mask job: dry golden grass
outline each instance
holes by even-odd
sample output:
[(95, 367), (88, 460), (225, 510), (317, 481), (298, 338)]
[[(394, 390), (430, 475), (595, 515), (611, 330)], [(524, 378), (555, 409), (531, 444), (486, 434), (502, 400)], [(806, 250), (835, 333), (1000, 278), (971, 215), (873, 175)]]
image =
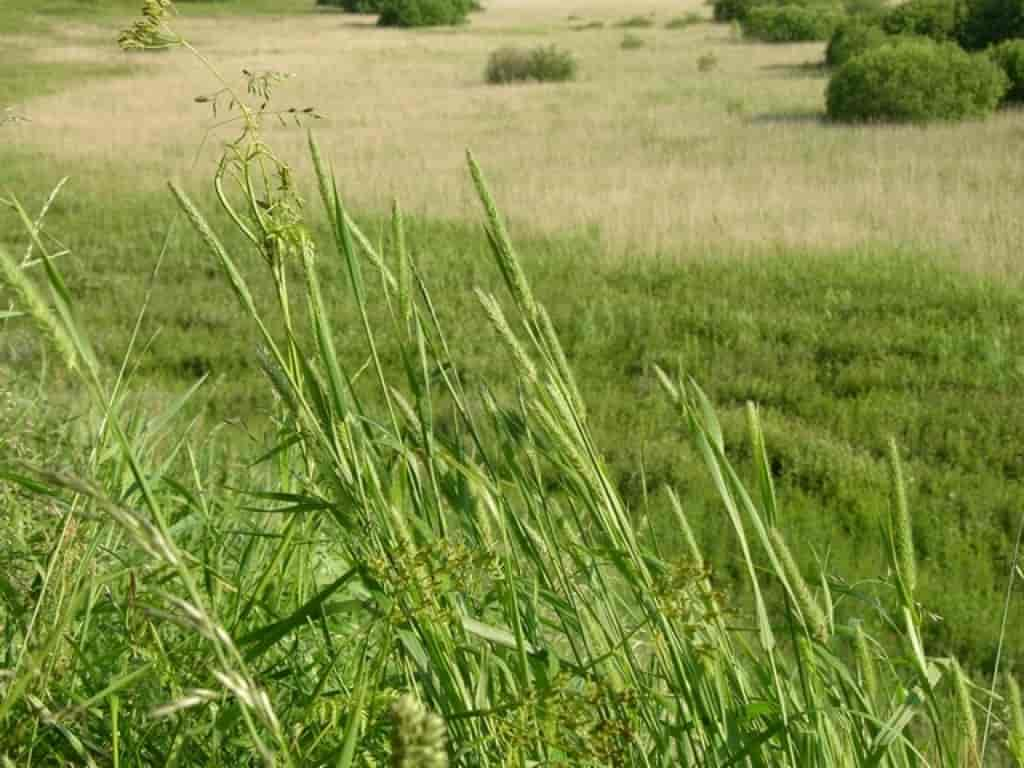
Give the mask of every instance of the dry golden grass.
[[(771, 46), (737, 42), (726, 25), (698, 25), (682, 31), (663, 29), (666, 21), (689, 10), (708, 10), (694, 0), (659, 0), (631, 7), (609, 0), (564, 4), (551, 0), (490, 0), (490, 9), (459, 30), (412, 32), (376, 29), (363, 19), (335, 14), (249, 19), (183, 20), (183, 28), (225, 72), (268, 66), (298, 75), (276, 96), (279, 106), (315, 106), (329, 118), (317, 130), (342, 177), (360, 181), (344, 191), (355, 208), (381, 209), (396, 195), (410, 211), (444, 217), (476, 216), (463, 169), (463, 150), (471, 146), (482, 160), (509, 217), (545, 231), (584, 230), (599, 233), (613, 255), (685, 254), (698, 251), (751, 252), (786, 246), (849, 247), (877, 241), (922, 247), (976, 270), (1010, 274), (1024, 248), (1024, 219), (1018, 213), (1024, 194), (1024, 112), (1008, 112), (986, 122), (927, 127), (838, 127), (822, 123), (824, 75), (808, 66), (823, 56), (819, 45)], [(192, 100), (204, 75), (192, 58), (182, 53), (135, 56), (141, 64), (131, 78), (101, 81), (26, 105), (35, 122), (7, 134), (16, 141), (44, 146), (62, 169), (85, 161), (106, 173), (143, 175), (154, 184), (169, 176), (185, 176), (210, 114)], [(506, 44), (558, 43), (578, 54), (581, 78), (572, 84), (493, 87), (482, 83), (487, 54)], [(649, 44), (641, 51), (620, 51), (621, 32), (612, 26), (624, 16), (654, 12), (658, 28), (637, 31)], [(303, 157), (301, 131), (280, 130), (273, 140), (286, 156)], [(64, 56), (122, 57), (113, 47), (88, 54), (77, 46), (65, 48)], [(714, 72), (699, 73), (696, 61), (710, 50), (719, 58)], [(592, 19), (606, 22), (606, 29), (576, 32), (571, 27)]]

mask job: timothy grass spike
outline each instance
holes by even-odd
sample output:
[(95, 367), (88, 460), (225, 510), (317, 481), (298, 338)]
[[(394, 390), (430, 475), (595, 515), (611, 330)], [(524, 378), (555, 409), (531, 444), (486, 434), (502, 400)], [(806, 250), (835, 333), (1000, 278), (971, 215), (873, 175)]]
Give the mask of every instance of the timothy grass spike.
[(894, 559), (894, 565), (900, 584), (903, 599), (907, 607), (913, 607), (913, 597), (917, 583), (917, 570), (911, 522), (902, 468), (898, 448), (894, 439), (890, 439), (888, 457), (890, 480), (890, 525), (891, 547)]

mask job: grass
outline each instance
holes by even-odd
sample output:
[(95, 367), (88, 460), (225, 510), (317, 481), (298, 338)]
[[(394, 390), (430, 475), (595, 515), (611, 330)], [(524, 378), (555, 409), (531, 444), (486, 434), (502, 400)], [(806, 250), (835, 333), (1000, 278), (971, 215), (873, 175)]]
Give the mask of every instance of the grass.
[[(997, 594), (1003, 582), (1013, 526), (1024, 495), (1012, 436), (1022, 429), (1013, 406), (1023, 390), (1019, 289), (925, 265), (922, 254), (882, 247), (834, 253), (798, 251), (766, 255), (756, 263), (721, 257), (692, 257), (685, 262), (616, 263), (603, 257), (601, 241), (584, 235), (524, 240), (527, 264), (564, 338), (594, 417), (595, 430), (617, 484), (631, 503), (641, 503), (644, 487), (669, 483), (686, 490), (698, 535), (726, 582), (738, 581), (736, 552), (722, 535), (717, 503), (698, 463), (680, 447), (681, 434), (663, 426), (670, 412), (656, 392), (652, 365), (684, 365), (725, 409), (723, 418), (731, 444), (742, 445), (742, 405), (748, 398), (761, 403), (788, 523), (807, 545), (798, 552), (807, 566), (826, 554), (852, 581), (878, 572), (884, 561), (870, 542), (886, 504), (883, 453), (886, 437), (895, 433), (906, 453), (915, 505), (941, 521), (917, 531), (922, 554), (922, 601), (945, 619), (925, 625), (928, 640), (981, 668), (993, 659), (998, 628)], [(177, 288), (152, 297), (143, 336), (158, 334), (136, 365), (155, 397), (171, 398), (206, 373), (213, 378), (202, 396), (209, 423), (247, 424), (258, 435), (271, 410), (249, 342), (225, 344), (225, 339), (246, 339), (215, 269), (203, 258), (199, 243), (178, 227), (158, 279)], [(88, 174), (68, 187), (75, 195), (51, 210), (50, 226), (74, 251), (63, 263), (103, 359), (112, 367), (122, 356), (169, 218), (165, 195), (139, 196), (104, 214), (101, 227), (75, 226), (76, 219), (97, 216), (94, 207), (73, 200), (105, 199), (112, 193), (103, 180)], [(485, 268), (485, 248), (472, 225), (411, 219), (407, 220), (411, 241), (431, 244), (424, 268), (435, 287), (451, 297), (440, 310), (466, 375), (498, 378), (504, 359), (458, 320), (474, 311), (472, 296), (461, 290), (467, 282), (497, 288)], [(327, 275), (322, 288), (338, 314), (344, 348), (359, 338), (352, 306), (342, 298), (343, 280)], [(14, 369), (39, 364), (39, 350), (16, 330), (5, 335), (2, 357)], [(946, 578), (950, 568), (973, 574), (954, 591)], [(368, 232), (386, 233), (385, 221), (360, 216)], [(269, 282), (253, 279), (253, 291), (268, 300), (273, 296)], [(385, 345), (380, 354), (390, 368), (399, 365), (398, 353)], [(250, 445), (245, 429), (228, 426), (235, 444)], [(651, 501), (655, 519), (663, 519), (664, 502)], [(39, 197), (25, 197), (32, 210), (42, 204)], [(580, 262), (597, 265), (581, 273)]]
[[(491, 257), (501, 273), (507, 300), (476, 291), (491, 330), (472, 334), (503, 349), (502, 384), (460, 367), (436, 311), (447, 303), (429, 287), (397, 209), (386, 250), (378, 252), (350, 222), (314, 144), (313, 153), (334, 248), (322, 252), (347, 274), (361, 352), (350, 365), (333, 331), (338, 319), (320, 288), (320, 265), (303, 222), (287, 215), (285, 240), (258, 239), (257, 260), (242, 268), (180, 186), (173, 193), (234, 294), (244, 323), (262, 343), (279, 426), (264, 458), (233, 472), (212, 441), (179, 439), (169, 427), (183, 400), (153, 420), (134, 410), (123, 379), (110, 380), (97, 365), (57, 268), (39, 242), (46, 278), (16, 277), (19, 262), (0, 252), (10, 286), (92, 397), (89, 450), (67, 471), (50, 456), (7, 459), (1, 469), (13, 514), (4, 518), (16, 567), (4, 577), (6, 644), (0, 746), (7, 760), (148, 763), (173, 759), (187, 765), (387, 762), (393, 766), (488, 764), (556, 759), (569, 764), (660, 765), (745, 761), (751, 765), (910, 766), (922, 755), (936, 766), (976, 764), (1002, 747), (981, 739), (971, 683), (957, 663), (926, 654), (917, 599), (916, 556), (900, 458), (893, 442), (887, 459), (892, 503), (884, 517), (894, 581), (850, 589), (824, 575), (817, 595), (786, 544), (796, 536), (778, 516), (771, 459), (756, 407), (745, 412), (760, 490), (752, 501), (726, 454), (722, 427), (700, 388), (657, 368), (671, 415), (716, 483), (753, 597), (754, 627), (731, 625), (739, 606), (713, 589), (686, 509), (671, 492), (675, 541), (648, 528), (617, 492), (591, 433), (588, 409), (543, 305), (538, 303), (477, 166), (470, 167), (483, 203)], [(902, 649), (891, 655), (850, 616), (890, 613), (901, 618)], [(265, 227), (294, 193), (268, 184), (269, 206), (245, 206), (238, 227)], [(251, 131), (242, 135), (236, 170), (277, 163)], [(58, 520), (40, 541), (31, 535), (30, 515), (46, 508)], [(247, 281), (266, 270), (276, 298), (256, 301)], [(1014, 745), (1021, 712), (998, 708)], [(384, 347), (395, 347), (405, 375), (382, 365)], [(57, 313), (29, 297), (48, 284)], [(287, 280), (283, 265), (301, 258), (302, 280)], [(364, 292), (376, 279), (386, 292), (384, 306)], [(763, 600), (784, 596), (772, 621)]]
[[(973, 237), (965, 215), (936, 232), (842, 238), (826, 247), (793, 234), (749, 242), (727, 231), (642, 252), (643, 197), (615, 217), (594, 225), (571, 205), (553, 211), (545, 174), (495, 152), (495, 188), (519, 201), (520, 262), (558, 331), (588, 415), (580, 432), (527, 372), (569, 387), (554, 347), (515, 290), (505, 304), (530, 361), (505, 348), (468, 286), (496, 294), (507, 289), (465, 200), (475, 190), (420, 154), (438, 134), (396, 134), (358, 159), (330, 139), (337, 122), (317, 126), (337, 166), (356, 169), (337, 180), (363, 231), (394, 261), (403, 252), (376, 200), (386, 189), (445, 198), (438, 209), (416, 204), (402, 231), (433, 302), (417, 299), (428, 347), (395, 326), (396, 297), (362, 261), (363, 290), (352, 295), (352, 265), (335, 216), (307, 213), (311, 236), (320, 244), (319, 295), (303, 293), (307, 275), (299, 260), (284, 274), (266, 271), (191, 171), (201, 134), (171, 110), (208, 91), (177, 53), (143, 59), (126, 77), (54, 85), (69, 90), (25, 104), (34, 123), (1, 129), (16, 140), (0, 147), (5, 186), (36, 212), (64, 166), (76, 174), (49, 212), (46, 230), (72, 250), (56, 260), (102, 364), (95, 383), (83, 387), (20, 318), (1, 320), (3, 455), (9, 483), (1, 484), (5, 548), (3, 706), (0, 751), (20, 764), (30, 745), (40, 760), (84, 761), (83, 752), (133, 765), (204, 753), (211, 764), (235, 764), (259, 742), (283, 759), (340, 761), (352, 733), (361, 753), (386, 759), (391, 705), (410, 686), (448, 721), (451, 741), (497, 755), (621, 763), (599, 734), (628, 726), (674, 761), (685, 747), (653, 723), (672, 721), (618, 638), (601, 633), (606, 618), (618, 633), (647, 608), (698, 628), (701, 642), (717, 650), (701, 670), (725, 687), (700, 704), (728, 714), (703, 723), (694, 743), (712, 765), (735, 755), (736, 738), (773, 765), (788, 748), (829, 765), (855, 764), (876, 735), (844, 673), (867, 683), (870, 665), (846, 666), (858, 654), (882, 665), (871, 705), (879, 718), (897, 717), (902, 694), (924, 697), (908, 735), (940, 765), (971, 747), (961, 679), (943, 657), (955, 654), (974, 678), (987, 681), (1000, 647), (1011, 668), (1022, 638), (1017, 600), (1001, 633), (1002, 602), (1024, 495), (1016, 441), (1022, 381), (1020, 286), (992, 254), (1020, 236), (997, 205), (1014, 182), (982, 162), (973, 192), (994, 209), (984, 224), (992, 251), (974, 255), (958, 246)], [(836, 186), (828, 148), (876, 146), (875, 156), (914, 172), (905, 187), (885, 162), (874, 168), (901, 212), (923, 208), (943, 188), (955, 199), (968, 167), (926, 150), (989, 135), (1007, 142), (1018, 122), (1009, 114), (992, 124), (909, 132), (834, 131), (815, 125), (732, 125), (736, 165), (724, 164), (726, 144), (703, 144), (719, 180), (755, 156), (803, 152), (801, 171)], [(458, 81), (438, 86), (430, 110), (407, 93), (400, 110), (379, 115), (360, 83), (381, 77), (384, 52), (409, 77), (433, 51), (431, 75), (456, 72), (518, 18), (498, 6), (488, 31), (404, 38), (343, 28), (335, 39), (362, 41), (351, 56), (377, 67), (342, 75), (353, 110), (344, 126), (371, 131), (409, 114), (442, 112), (479, 144), (490, 130), (464, 102), (436, 100)], [(224, 238), (282, 350), (290, 337), (277, 304), (281, 274), (293, 288), (293, 340), (317, 360), (318, 376), (304, 373), (268, 389), (254, 352), (259, 335), (195, 232), (179, 219), (151, 284), (173, 213), (157, 179), (177, 175)], [(572, 583), (548, 593), (546, 550), (571, 552), (579, 573), (605, 574), (617, 587), (600, 593), (602, 624), (562, 608), (564, 599), (589, 604), (595, 592)], [(886, 549), (894, 474), (903, 476), (918, 576), (909, 596)], [(736, 90), (753, 71), (748, 47), (718, 43), (719, 66), (666, 104), (706, 104), (714, 87)], [(554, 649), (579, 644), (614, 650), (596, 678), (569, 664), (554, 684), (532, 651), (542, 641)], [(107, 519), (111, 502), (138, 511), (193, 561), (148, 554), (126, 518)], [(244, 59), (242, 38), (266, 22), (243, 19), (222, 41), (209, 21), (182, 22), (234, 67)], [(332, 355), (357, 384), (363, 411), (318, 406)], [(757, 508), (737, 527), (712, 479), (729, 461), (737, 469), (725, 501), (746, 481)], [(725, 451), (709, 450), (716, 432), (694, 389), (674, 379), (667, 398), (657, 370), (691, 373), (718, 406)], [(781, 641), (775, 661), (742, 629), (753, 621), (760, 591)], [(579, 43), (590, 87), (608, 88), (608, 70), (594, 52), (614, 50), (618, 35)], [(342, 476), (345, 460), (364, 466), (389, 495), (353, 501)], [(633, 592), (647, 567), (685, 598), (670, 611)], [(420, 558), (381, 567), (380, 556), (408, 525)], [(551, 121), (561, 95), (531, 88), (520, 108)], [(338, 447), (322, 442), (329, 430), (352, 430), (345, 413), (378, 436)], [(796, 739), (790, 709), (814, 714), (820, 746)], [(313, 343), (311, 305), (333, 325), (334, 355)], [(703, 562), (725, 602), (726, 632), (708, 611)], [(463, 611), (453, 572), (483, 626), (450, 627), (451, 610)], [(618, 159), (593, 152), (579, 170), (612, 179)], [(27, 242), (8, 211), (0, 244), (20, 255)], [(693, 553), (664, 487), (678, 491), (699, 555)], [(113, 396), (113, 375), (134, 341), (130, 384)], [(124, 122), (98, 133), (94, 123), (103, 103), (116, 104)], [(300, 132), (266, 127), (266, 133), (291, 159)], [(762, 82), (799, 90), (816, 81), (770, 70)], [(384, 536), (356, 549), (351, 512)], [(311, 408), (300, 428), (282, 407), (298, 390)], [(638, 174), (667, 136), (648, 126)], [(283, 40), (298, 40), (309, 19), (275, 20)], [(413, 169), (387, 187), (376, 167), (384, 160)], [(458, 675), (476, 682), (473, 707), (450, 692)], [(308, 56), (283, 44), (271, 54), (290, 69)], [(195, 704), (170, 720), (147, 717), (168, 702)], [(126, 440), (97, 418), (113, 400)], [(307, 200), (318, 197), (312, 169), (296, 160)], [(353, 563), (374, 578), (357, 589), (341, 579)], [(414, 413), (387, 399), (380, 377), (405, 393)], [(210, 637), (210, 622), (225, 626), (242, 655)], [(422, 648), (447, 678), (444, 685), (422, 674)], [(301, 86), (276, 97), (325, 106)], [(548, 171), (578, 195), (584, 187), (558, 165)], [(373, 663), (347, 651), (361, 638), (373, 643)], [(884, 757), (894, 766), (911, 760), (898, 739)], [(808, 55), (798, 46), (770, 60), (783, 67)], [(478, 514), (493, 502), (501, 513), (486, 532)], [(250, 683), (268, 691), (281, 734)], [(537, 527), (544, 548), (515, 522), (523, 514)], [(172, 405), (204, 375), (208, 381), (178, 410)], [(638, 86), (627, 104), (665, 99)], [(675, 51), (690, 76), (696, 78), (693, 50)], [(889, 436), (899, 445), (901, 473), (892, 473)], [(261, 464), (252, 461), (281, 439), (287, 447)], [(390, 624), (390, 606), (412, 611), (413, 619)], [(989, 705), (985, 690), (973, 688), (976, 715)], [(932, 660), (901, 645), (919, 636)], [(667, 674), (674, 697), (692, 681)], [(752, 441), (746, 402), (760, 407)], [(198, 619), (170, 597), (204, 606)], [(447, 526), (460, 532), (451, 548), (438, 533)], [(425, 353), (430, 377), (408, 368)], [(199, 157), (200, 167), (216, 158), (216, 140)], [(473, 428), (486, 436), (482, 447), (467, 448)], [(480, 484), (491, 469), (511, 484)], [(749, 559), (737, 542), (741, 533), (755, 543)], [(818, 613), (835, 626), (822, 641)], [(651, 48), (659, 59), (677, 31)], [(195, 420), (188, 448), (177, 436)], [(531, 188), (537, 221), (525, 217)], [(41, 391), (27, 371), (46, 372)], [(44, 470), (11, 469), (12, 458)], [(207, 669), (242, 675), (217, 681)], [(309, 447), (287, 442), (297, 428)], [(816, 585), (808, 603), (800, 578)], [(773, 662), (785, 689), (771, 685)], [(570, 744), (549, 734), (577, 733)]]

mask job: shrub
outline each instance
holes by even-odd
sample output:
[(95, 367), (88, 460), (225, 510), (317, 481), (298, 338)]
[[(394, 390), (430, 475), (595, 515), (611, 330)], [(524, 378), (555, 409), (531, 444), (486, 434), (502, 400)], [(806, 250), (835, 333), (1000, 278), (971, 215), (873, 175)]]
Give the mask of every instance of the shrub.
[[(714, 0), (713, 5), (714, 20), (720, 22), (737, 21), (741, 22), (745, 21), (753, 10), (758, 8), (792, 6), (804, 8), (821, 8), (824, 4), (830, 7), (833, 2), (838, 6), (838, 0)], [(882, 0), (863, 0), (867, 2), (879, 2)]]
[(626, 34), (621, 41), (620, 47), (625, 50), (633, 50), (645, 47), (646, 43), (643, 37), (633, 34)]
[(980, 50), (1007, 40), (1024, 38), (1024, 0), (967, 0), (961, 8), (957, 34), (959, 42), (967, 49)]
[(830, 67), (837, 67), (841, 66), (854, 57), (866, 51), (883, 45), (891, 38), (880, 28), (855, 18), (845, 21), (838, 26), (830, 39), (826, 49), (825, 60), (826, 65)]
[(531, 79), (543, 82), (561, 82), (575, 79), (577, 68), (577, 63), (573, 55), (568, 51), (559, 48), (555, 45), (537, 47), (530, 52), (530, 67)]
[(848, 15), (854, 16), (867, 23), (874, 24), (880, 24), (885, 15), (889, 12), (890, 8), (886, 0), (844, 0), (843, 5), (844, 9)]
[(1024, 39), (1006, 41), (990, 49), (989, 54), (993, 60), (1005, 73), (1010, 83), (1009, 89), (1005, 95), (1004, 102), (1024, 102)]
[(755, 0), (715, 0), (713, 7), (713, 17), (716, 22), (725, 22), (745, 19), (752, 8), (757, 4)]
[(919, 122), (979, 117), (992, 113), (1008, 89), (1008, 80), (1000, 68), (987, 56), (970, 55), (952, 43), (939, 44), (929, 40), (913, 40), (884, 45), (855, 57), (837, 70), (827, 88), (826, 100), (829, 117), (837, 121), (856, 122), (874, 121)]
[(677, 17), (670, 20), (665, 24), (665, 28), (670, 30), (683, 29), (701, 23), (705, 18), (696, 12), (690, 12), (683, 16)]
[(834, 7), (824, 6), (810, 6), (784, 5), (782, 6), (763, 6), (752, 9), (745, 20), (741, 22), (745, 36), (766, 42), (795, 42), (828, 40), (834, 32), (844, 16), (842, 12)]
[(957, 26), (957, 0), (910, 0), (889, 10), (881, 21), (883, 30), (892, 35), (924, 36), (940, 42), (954, 39)]
[(382, 0), (378, 25), (383, 26), (410, 27), (437, 26), (449, 26), (464, 23), (468, 14), (473, 8), (474, 3), (470, 0)]
[(486, 81), (493, 84), (529, 81), (548, 82), (560, 82), (575, 79), (578, 64), (571, 53), (553, 45), (540, 47), (530, 50), (508, 46), (494, 51), (489, 58), (485, 74)]
[(648, 16), (641, 16), (637, 15), (623, 20), (617, 23), (616, 26), (622, 28), (649, 28), (654, 26), (654, 20)]
[(698, 57), (697, 64), (698, 70), (702, 73), (708, 73), (715, 69), (718, 63), (718, 57), (712, 52), (708, 52)]

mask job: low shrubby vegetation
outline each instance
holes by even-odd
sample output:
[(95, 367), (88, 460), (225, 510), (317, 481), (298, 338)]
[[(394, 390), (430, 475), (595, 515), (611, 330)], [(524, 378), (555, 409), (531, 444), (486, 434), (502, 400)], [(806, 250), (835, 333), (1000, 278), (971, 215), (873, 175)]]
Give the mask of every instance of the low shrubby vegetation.
[(638, 35), (630, 33), (626, 33), (620, 43), (620, 47), (625, 50), (633, 50), (642, 48), (646, 46), (646, 42), (644, 38)]
[[(1019, 101), (1020, 63), (1014, 41), (1024, 36), (1024, 0), (909, 0), (890, 6), (881, 0), (848, 0), (841, 7), (814, 0), (714, 0), (714, 20), (739, 23), (746, 38), (763, 42), (784, 43), (827, 40), (825, 64), (835, 70), (867, 53), (888, 45), (900, 49), (879, 55), (845, 73), (834, 72), (827, 109), (832, 119), (867, 121), (909, 121), (950, 120), (982, 117), (992, 112), (997, 103)], [(982, 61), (968, 58), (964, 51), (978, 51), (990, 49), (992, 59), (999, 64), (1012, 85), (1005, 92), (999, 76)], [(940, 47), (928, 47), (926, 41), (944, 44)]]
[(882, 29), (890, 35), (916, 36), (927, 37), (938, 42), (943, 42), (955, 39), (957, 30), (959, 0), (908, 0), (893, 7), (881, 20)]
[(712, 52), (707, 52), (698, 57), (697, 64), (698, 71), (702, 73), (708, 73), (712, 71), (717, 67), (719, 60), (716, 54)]
[(779, 43), (825, 41), (830, 38), (843, 18), (843, 11), (839, 8), (822, 5), (803, 6), (799, 5), (764, 5), (752, 8), (741, 22), (744, 35), (749, 38), (767, 42)]
[(841, 121), (868, 122), (876, 121), (915, 122), (983, 117), (993, 112), (1006, 94), (1009, 84), (1005, 73), (987, 56), (968, 54), (953, 43), (938, 43), (924, 39), (901, 41), (875, 48), (853, 58), (836, 71), (828, 86), (826, 98), (828, 115), (833, 119)]
[(486, 82), (494, 84), (504, 84), (516, 82), (562, 82), (575, 79), (577, 72), (577, 63), (573, 53), (552, 45), (528, 49), (512, 46), (501, 47), (490, 55), (485, 72)]
[(655, 19), (651, 16), (646, 16), (636, 15), (622, 20), (616, 23), (616, 26), (620, 28), (649, 28), (655, 26)]
[(457, 25), (465, 22), (469, 14), (474, 8), (474, 0), (382, 0), (380, 4), (380, 12), (378, 24), (382, 26), (412, 27)]
[(665, 24), (665, 28), (670, 30), (685, 29), (696, 24), (704, 22), (704, 18), (699, 12), (690, 12), (682, 16), (678, 16), (671, 19)]
[(1005, 102), (1024, 102), (1024, 39), (1018, 40), (1008, 40), (996, 45), (989, 49), (988, 53), (1006, 75), (1009, 81), (1009, 87), (1005, 96)]
[(829, 40), (825, 55), (826, 66), (835, 67), (841, 66), (854, 57), (868, 50), (879, 47), (887, 42), (891, 38), (878, 26), (854, 17), (839, 24)]
[(964, 4), (957, 30), (957, 38), (964, 47), (971, 50), (981, 50), (1004, 41), (1015, 39), (1024, 39), (1024, 0), (963, 0)]

